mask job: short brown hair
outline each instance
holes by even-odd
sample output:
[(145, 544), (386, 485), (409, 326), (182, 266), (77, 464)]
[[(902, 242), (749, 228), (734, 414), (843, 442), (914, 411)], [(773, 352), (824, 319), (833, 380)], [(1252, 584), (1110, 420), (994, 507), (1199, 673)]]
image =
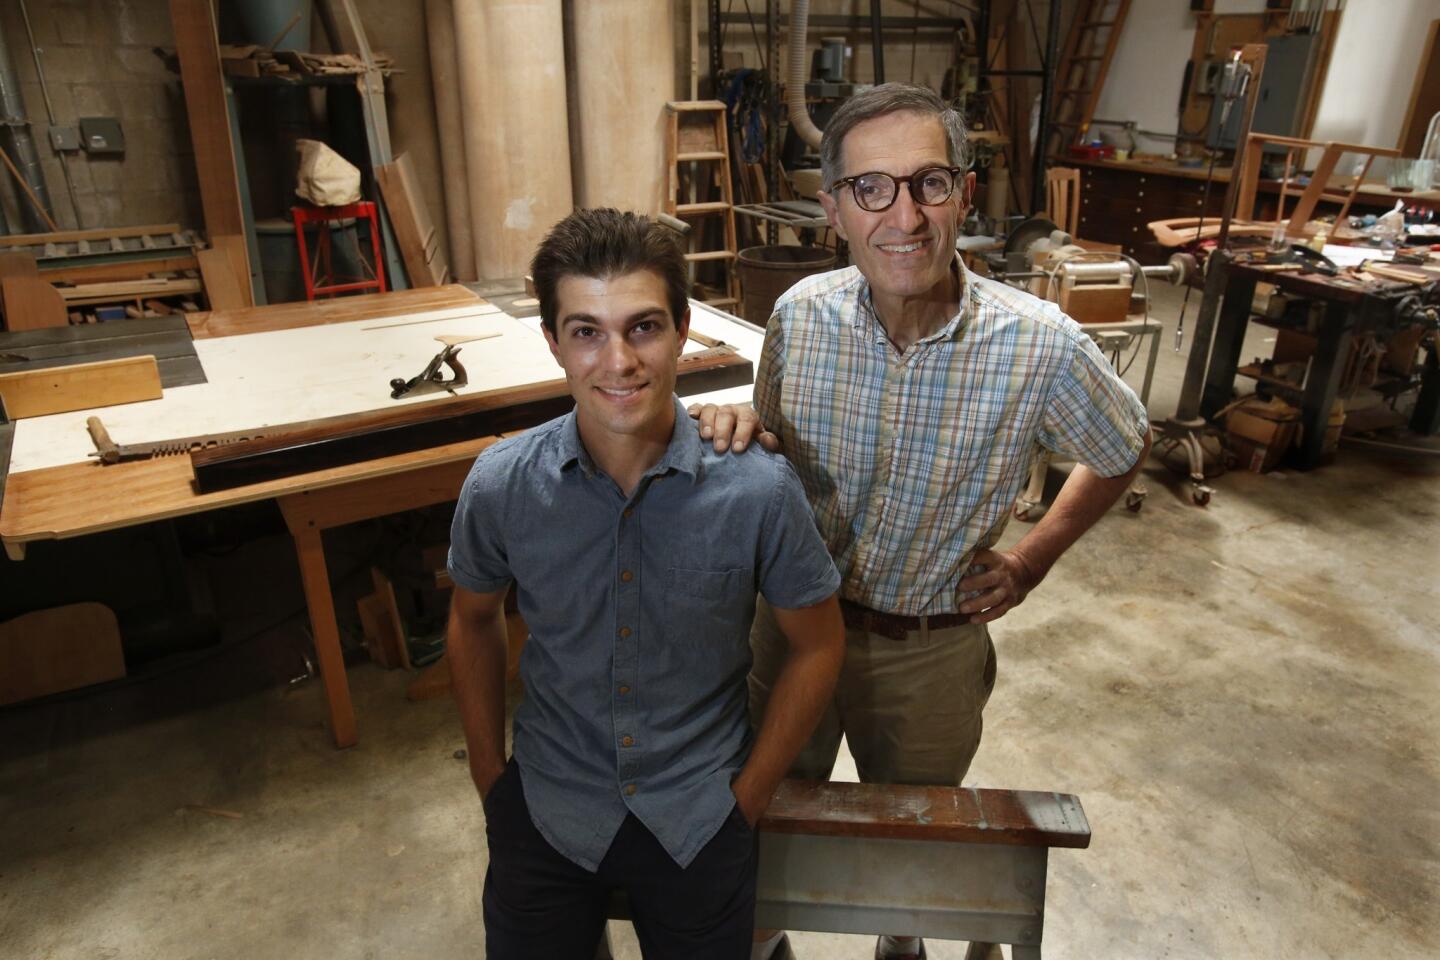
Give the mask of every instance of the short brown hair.
[(558, 319), (557, 287), (560, 280), (568, 276), (582, 276), (605, 280), (644, 270), (652, 271), (664, 281), (672, 320), (678, 327), (688, 307), (688, 274), (686, 261), (674, 235), (669, 229), (645, 216), (609, 208), (577, 209), (556, 224), (541, 242), (531, 264), (531, 274), (539, 303), (542, 323), (551, 336), (555, 336)]
[(890, 82), (872, 88), (847, 99), (830, 119), (825, 128), (820, 149), (823, 189), (828, 192), (834, 188), (835, 181), (841, 177), (843, 140), (853, 128), (868, 120), (898, 112), (908, 112), (937, 117), (946, 136), (949, 162), (954, 166), (967, 169), (971, 166), (970, 147), (962, 116), (932, 90), (921, 86), (898, 82)]

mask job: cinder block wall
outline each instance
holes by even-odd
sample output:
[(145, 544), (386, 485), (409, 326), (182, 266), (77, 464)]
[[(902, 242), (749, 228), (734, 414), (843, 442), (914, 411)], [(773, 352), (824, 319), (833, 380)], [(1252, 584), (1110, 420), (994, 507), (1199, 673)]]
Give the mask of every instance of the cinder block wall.
[[(118, 117), (125, 132), (126, 153), (107, 157), (74, 151), (68, 158), (83, 227), (92, 228), (174, 222), (197, 227), (201, 224), (199, 196), (179, 80), (151, 50), (156, 47), (174, 47), (167, 0), (27, 0), (27, 8), (58, 125), (74, 126), (82, 116)], [(50, 148), (45, 103), (17, 2), (0, 3), (0, 30), (16, 71), (59, 228), (77, 229), (77, 219), (66, 189), (58, 155)], [(13, 232), (21, 229), (17, 203), (25, 203), (7, 176), (0, 196)]]

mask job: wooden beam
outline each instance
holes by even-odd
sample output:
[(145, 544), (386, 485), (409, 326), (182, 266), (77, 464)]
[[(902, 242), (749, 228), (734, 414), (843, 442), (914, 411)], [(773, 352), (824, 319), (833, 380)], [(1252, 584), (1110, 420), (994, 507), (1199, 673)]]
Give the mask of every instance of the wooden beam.
[(449, 282), (449, 270), (435, 243), (436, 231), (418, 184), (409, 155), (405, 152), (393, 162), (376, 167), (376, 174), (412, 287), (438, 286)]
[(131, 227), (123, 227), (27, 234), (14, 234), (0, 237), (0, 247), (27, 246), (40, 246), (50, 243), (69, 243), (81, 240), (107, 240), (111, 238), (129, 238), (147, 235), (169, 235), (181, 232), (180, 224), (171, 223)]
[(16, 419), (161, 398), (163, 392), (156, 358), (152, 355), (0, 374), (0, 397), (10, 418)]
[(216, 29), (209, 0), (170, 0), (170, 8), (200, 189), (206, 231), (213, 245), (221, 246), (220, 237), (240, 237), (238, 256), (246, 306), (254, 302), (249, 292), (249, 264), (244, 242), (245, 231), (230, 124), (223, 81)]

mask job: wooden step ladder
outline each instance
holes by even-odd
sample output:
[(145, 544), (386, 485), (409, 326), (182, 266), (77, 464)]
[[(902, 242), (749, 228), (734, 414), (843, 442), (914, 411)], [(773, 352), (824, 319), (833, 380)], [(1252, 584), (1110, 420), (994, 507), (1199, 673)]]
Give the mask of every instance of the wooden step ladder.
[[(724, 286), (718, 289), (703, 287), (696, 281), (696, 267), (691, 268), (692, 297), (712, 306), (731, 307), (740, 304), (740, 295), (736, 264), (738, 256), (733, 187), (731, 180), (726, 108), (721, 101), (668, 101), (666, 152), (668, 171), (666, 213), (692, 224), (687, 240), (686, 260), (692, 264), (715, 262), (723, 266)], [(706, 248), (706, 225), (719, 219), (723, 227), (723, 247)]]
[(1130, 5), (1130, 0), (1082, 0), (1076, 10), (1055, 77), (1056, 87), (1045, 153), (1048, 162), (1064, 160), (1069, 146), (1082, 141), (1088, 130)]

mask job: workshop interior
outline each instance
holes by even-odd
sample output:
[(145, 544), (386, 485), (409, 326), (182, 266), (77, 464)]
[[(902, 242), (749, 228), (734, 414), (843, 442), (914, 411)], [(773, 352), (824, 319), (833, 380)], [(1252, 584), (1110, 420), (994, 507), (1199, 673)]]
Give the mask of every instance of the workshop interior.
[[(615, 207), (660, 219), (685, 250), (692, 322), (675, 380), (682, 403), (750, 403), (775, 302), (799, 282), (858, 263), (822, 203), (821, 132), (847, 100), (893, 80), (931, 88), (963, 118), (975, 182), (955, 247), (968, 276), (1044, 302), (1076, 323), (1147, 409), (1153, 447), (1128, 489), (1026, 601), (991, 626), (1000, 669), (981, 744), (951, 813), (901, 807), (874, 821), (841, 804), (761, 824), (761, 906), (786, 919), (796, 957), (869, 957), (876, 931), (922, 930), (929, 957), (1148, 958), (1440, 956), (1440, 245), (1440, 2), (1427, 0), (43, 0), (0, 4), (0, 803), (0, 956), (20, 958), (481, 957), (485, 822), (467, 767), (445, 644), (450, 526), (461, 484), (480, 450), (568, 412), (572, 394), (543, 337), (530, 261), (547, 230), (576, 208)], [(1002, 546), (1044, 523), (1076, 464), (1038, 449), (1016, 490)], [(617, 908), (605, 944), (618, 960), (642, 956), (632, 924)], [(508, 607), (508, 680), (517, 698), (527, 625)], [(844, 749), (834, 780), (858, 779)]]

